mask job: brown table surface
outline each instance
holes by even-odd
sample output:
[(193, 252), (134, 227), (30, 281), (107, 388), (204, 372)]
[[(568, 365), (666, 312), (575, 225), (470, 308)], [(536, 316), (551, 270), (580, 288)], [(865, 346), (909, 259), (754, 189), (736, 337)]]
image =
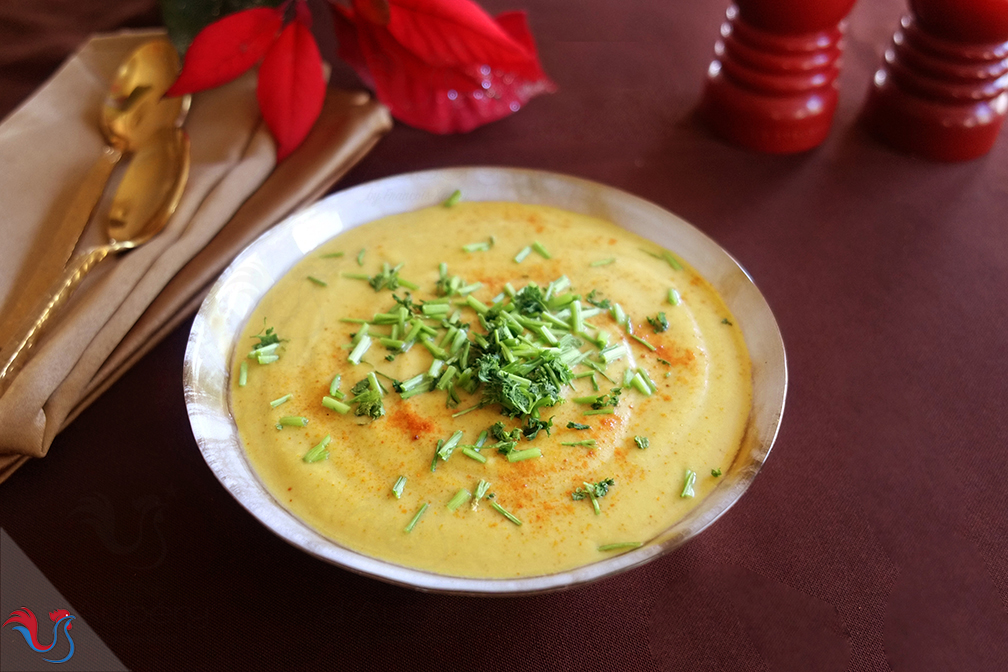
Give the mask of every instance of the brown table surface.
[[(641, 568), (587, 587), (542, 596), (498, 599), (430, 595), (394, 587), (320, 562), (279, 540), (240, 507), (213, 477), (191, 436), (180, 381), (189, 321), (175, 331), (59, 436), (46, 459), (30, 462), (0, 488), (0, 524), (124, 664), (132, 669), (671, 670), (1008, 670), (1008, 138), (1003, 134), (989, 156), (965, 164), (934, 164), (896, 154), (867, 137), (856, 121), (871, 77), (905, 4), (898, 0), (861, 0), (851, 14), (834, 130), (823, 146), (800, 156), (757, 155), (719, 142), (692, 119), (726, 2), (678, 0), (527, 0), (545, 68), (560, 86), (557, 94), (536, 99), (517, 115), (466, 135), (439, 137), (399, 125), (340, 185), (347, 186), (398, 173), (433, 167), (482, 164), (529, 167), (573, 174), (628, 190), (683, 216), (721, 244), (748, 269), (776, 314), (788, 352), (790, 388), (779, 439), (748, 494), (713, 527), (681, 549)], [(0, 4), (0, 114), (10, 112), (92, 31), (160, 24), (158, 9), (148, 0), (118, 2), (16, 0)], [(337, 65), (334, 82), (353, 86), (354, 76)], [(492, 12), (515, 7), (504, 0), (492, 0)]]

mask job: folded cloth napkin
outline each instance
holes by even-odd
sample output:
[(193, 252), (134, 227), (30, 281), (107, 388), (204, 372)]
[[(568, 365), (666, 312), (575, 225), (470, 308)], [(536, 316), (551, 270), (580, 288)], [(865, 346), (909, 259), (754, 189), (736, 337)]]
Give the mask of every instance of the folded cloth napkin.
[[(359, 160), (392, 127), (388, 110), (364, 93), (329, 89), (321, 117), (302, 146), (277, 166), (273, 141), (262, 123), (255, 98), (255, 74), (251, 73), (229, 84), (194, 96), (185, 125), (192, 147), (189, 179), (181, 202), (164, 231), (143, 246), (104, 262), (77, 292), (60, 318), (33, 347), (29, 360), (0, 399), (0, 483), (29, 458), (44, 456), (57, 433), (139, 358), (196, 309), (214, 279), (245, 245), (289, 213), (318, 198)], [(37, 92), (0, 125), (0, 197), (5, 209), (0, 225), (5, 257), (0, 267), (0, 348), (59, 272), (57, 267), (47, 277), (43, 263), (47, 242), (68, 233), (59, 230), (64, 208), (105, 145), (97, 122), (101, 104), (120, 61), (144, 42), (164, 34), (160, 31), (136, 31), (92, 38)], [(88, 233), (97, 239), (93, 222)]]

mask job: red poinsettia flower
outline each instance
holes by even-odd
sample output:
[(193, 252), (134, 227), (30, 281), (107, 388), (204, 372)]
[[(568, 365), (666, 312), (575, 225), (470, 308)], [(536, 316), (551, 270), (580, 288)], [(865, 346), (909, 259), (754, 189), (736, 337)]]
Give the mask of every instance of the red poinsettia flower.
[(199, 32), (187, 51), (181, 73), (166, 95), (171, 96), (193, 93), (218, 86), (234, 79), (261, 61), (257, 83), (257, 98), (263, 118), (277, 143), (277, 159), (282, 160), (301, 144), (320, 114), (324, 102), (326, 85), (319, 50), (310, 29), (311, 15), (305, 2), (299, 0), (296, 4), (295, 20), (283, 26), (287, 4), (278, 8), (256, 8), (236, 12), (209, 25)]
[(353, 0), (350, 8), (332, 1), (339, 56), (351, 65), (399, 121), (436, 133), (465, 132), (518, 111), (530, 98), (556, 88), (543, 72), (523, 11), (504, 13), (493, 19), (471, 0)]

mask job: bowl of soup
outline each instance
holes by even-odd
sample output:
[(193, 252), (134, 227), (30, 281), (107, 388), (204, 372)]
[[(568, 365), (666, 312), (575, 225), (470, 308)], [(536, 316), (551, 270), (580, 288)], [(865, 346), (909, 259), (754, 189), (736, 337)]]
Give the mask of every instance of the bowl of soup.
[(267, 528), (306, 552), (355, 572), (423, 590), (478, 594), (533, 593), (570, 587), (625, 571), (669, 552), (706, 528), (742, 496), (770, 452), (783, 411), (787, 380), (784, 349), (774, 317), (754, 283), (732, 257), (697, 229), (654, 204), (610, 187), (563, 175), (516, 169), (460, 167), (391, 177), (336, 193), (274, 227), (241, 253), (216, 282), (194, 321), (185, 358), (184, 384), (191, 425), (203, 456), (224, 487)]

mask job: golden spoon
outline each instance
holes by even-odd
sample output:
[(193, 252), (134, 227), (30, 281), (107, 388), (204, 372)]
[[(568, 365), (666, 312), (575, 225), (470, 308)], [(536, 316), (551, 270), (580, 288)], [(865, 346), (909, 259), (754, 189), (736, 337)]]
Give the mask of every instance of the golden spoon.
[(136, 152), (119, 185), (112, 202), (106, 229), (109, 242), (83, 252), (73, 259), (47, 299), (34, 314), (38, 317), (2, 350), (3, 358), (0, 368), (0, 394), (6, 389), (23, 362), (25, 355), (50, 320), (65, 304), (87, 274), (109, 255), (132, 249), (146, 242), (163, 229), (179, 203), (189, 172), (189, 140), (185, 132), (177, 128), (161, 129)]
[[(163, 128), (181, 125), (190, 108), (191, 96), (163, 99), (163, 95), (174, 81), (179, 70), (179, 59), (176, 50), (167, 39), (161, 38), (145, 43), (131, 53), (118, 68), (102, 106), (99, 124), (107, 144), (66, 208), (62, 221), (51, 233), (44, 254), (35, 260), (33, 270), (20, 283), (22, 290), (21, 298), (5, 308), (8, 315), (25, 315), (63, 271), (102, 196), (112, 171), (125, 154), (133, 153), (155, 132)], [(7, 341), (16, 325), (0, 320), (0, 343)]]
[(136, 152), (153, 134), (164, 128), (181, 125), (189, 109), (191, 97), (162, 98), (177, 76), (180, 66), (178, 54), (169, 40), (161, 38), (144, 44), (133, 52), (119, 67), (103, 105), (99, 124), (107, 142), (101, 155), (88, 174), (68, 209), (61, 229), (67, 237), (59, 243), (61, 249), (52, 251), (51, 262), (58, 262), (60, 269), (65, 265), (99, 201), (112, 171), (125, 154)]

